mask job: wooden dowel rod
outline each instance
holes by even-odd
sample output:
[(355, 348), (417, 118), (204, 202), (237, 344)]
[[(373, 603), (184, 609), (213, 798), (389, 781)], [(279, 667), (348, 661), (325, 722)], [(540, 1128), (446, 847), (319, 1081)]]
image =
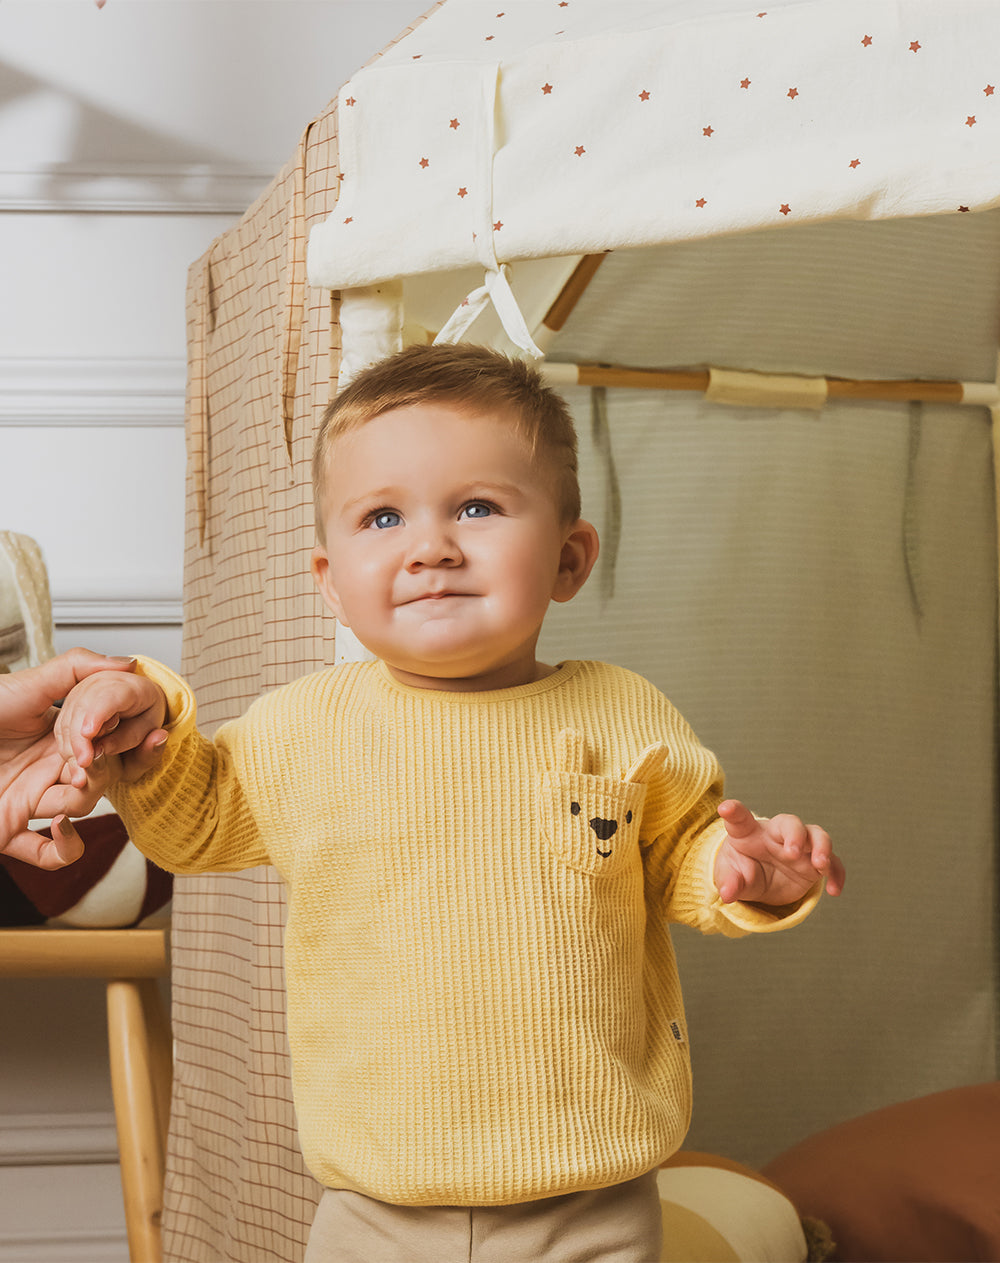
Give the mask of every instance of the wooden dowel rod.
[(608, 255), (602, 253), (583, 256), (545, 315), (542, 322), (547, 329), (556, 333), (561, 330), (598, 269)]
[(98, 930), (45, 927), (0, 929), (0, 977), (124, 977), (135, 978), (164, 976), (168, 972), (167, 939), (165, 929), (102, 929)]
[(963, 403), (962, 382), (953, 381), (923, 381), (915, 380), (873, 381), (827, 378), (827, 392), (829, 397), (871, 399), (875, 400), (950, 403)]
[(709, 382), (709, 373), (704, 371), (657, 370), (580, 364), (578, 368), (578, 384), (585, 386), (599, 386), (629, 388), (658, 389), (680, 391), (705, 391)]
[[(826, 378), (828, 398), (861, 399), (895, 402), (905, 401), (956, 404), (964, 402), (963, 382), (953, 381), (892, 380), (861, 380)], [(576, 369), (576, 383), (582, 386), (704, 392), (710, 383), (708, 370), (666, 370), (590, 364), (565, 367), (571, 372)], [(551, 367), (557, 371), (561, 366), (554, 361)]]

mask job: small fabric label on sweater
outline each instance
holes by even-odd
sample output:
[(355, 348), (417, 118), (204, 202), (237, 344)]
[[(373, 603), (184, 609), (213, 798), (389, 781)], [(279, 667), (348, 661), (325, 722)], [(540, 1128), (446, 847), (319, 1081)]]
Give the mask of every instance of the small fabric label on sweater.
[(670, 1030), (676, 1042), (680, 1043), (684, 1043), (684, 1036), (682, 1028), (679, 1022), (675, 1021), (670, 1021), (669, 1026)]

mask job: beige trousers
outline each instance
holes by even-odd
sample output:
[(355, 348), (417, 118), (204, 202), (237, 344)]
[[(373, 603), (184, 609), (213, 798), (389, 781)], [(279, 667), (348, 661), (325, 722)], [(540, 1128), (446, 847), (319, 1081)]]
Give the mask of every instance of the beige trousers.
[(502, 1207), (409, 1207), (384, 1204), (354, 1192), (327, 1189), (320, 1200), (303, 1263), (657, 1263), (661, 1259), (662, 1229), (655, 1170), (631, 1181), (605, 1189), (580, 1192)]

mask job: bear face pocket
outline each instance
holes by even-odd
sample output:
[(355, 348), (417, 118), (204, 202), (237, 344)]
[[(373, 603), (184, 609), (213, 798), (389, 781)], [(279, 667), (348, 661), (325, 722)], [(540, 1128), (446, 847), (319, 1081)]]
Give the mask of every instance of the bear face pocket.
[(595, 876), (612, 876), (640, 863), (639, 831), (646, 788), (643, 784), (574, 772), (547, 772), (542, 778), (540, 811), (543, 834), (559, 859), (574, 870)]

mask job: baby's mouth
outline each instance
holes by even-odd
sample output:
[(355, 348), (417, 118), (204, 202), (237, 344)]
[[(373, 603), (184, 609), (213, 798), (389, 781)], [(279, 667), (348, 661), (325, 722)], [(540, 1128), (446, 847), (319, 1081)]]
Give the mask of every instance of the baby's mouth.
[(413, 597), (403, 603), (406, 604), (414, 604), (424, 602), (434, 602), (452, 598), (458, 598), (471, 595), (468, 593), (449, 590), (438, 592), (429, 592)]

